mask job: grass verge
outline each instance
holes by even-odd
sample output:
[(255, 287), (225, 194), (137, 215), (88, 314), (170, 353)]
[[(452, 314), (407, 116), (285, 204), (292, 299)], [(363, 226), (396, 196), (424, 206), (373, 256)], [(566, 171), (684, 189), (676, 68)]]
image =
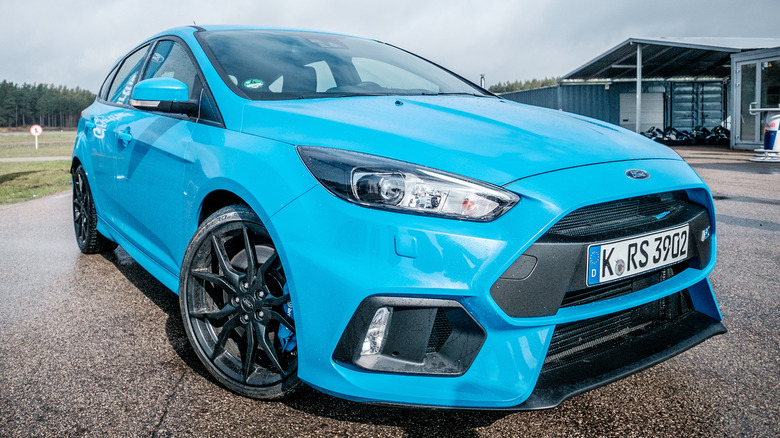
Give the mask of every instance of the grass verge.
[(69, 172), (70, 166), (70, 161), (49, 161), (47, 162), (26, 162), (0, 163), (0, 204), (7, 204), (35, 199), (44, 196), (71, 188), (71, 181)]
[(61, 156), (71, 156), (76, 136), (76, 131), (60, 131), (56, 132), (43, 133), (39, 138), (39, 147), (36, 151), (34, 137), (28, 134), (10, 133), (4, 133), (0, 134), (0, 158), (38, 157)]

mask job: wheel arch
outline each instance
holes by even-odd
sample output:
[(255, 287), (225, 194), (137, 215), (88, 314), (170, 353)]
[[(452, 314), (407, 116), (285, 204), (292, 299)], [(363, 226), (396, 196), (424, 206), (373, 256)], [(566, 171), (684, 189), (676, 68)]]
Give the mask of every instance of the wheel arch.
[(182, 244), (186, 247), (199, 228), (212, 214), (225, 207), (233, 205), (244, 205), (257, 215), (264, 227), (268, 230), (275, 245), (279, 246), (279, 237), (271, 223), (270, 216), (275, 212), (266, 210), (266, 205), (253, 196), (250, 190), (245, 189), (240, 183), (228, 178), (215, 178), (206, 182), (199, 192), (203, 195), (198, 195), (192, 200), (185, 219), (186, 231)]
[(85, 127), (83, 126), (84, 120), (83, 117), (79, 122), (79, 127), (73, 148), (70, 172), (72, 174), (80, 164), (85, 167), (85, 172), (89, 176), (87, 168), (91, 162), (89, 154), (89, 147), (87, 143), (87, 135), (85, 131)]
[(270, 216), (273, 212), (270, 212), (265, 209), (263, 204), (247, 191), (228, 180), (224, 180), (219, 184), (215, 184), (207, 190), (204, 190), (205, 196), (194, 204), (197, 207), (192, 210), (192, 215), (188, 220), (190, 229), (188, 241), (195, 234), (197, 230), (212, 214), (225, 207), (233, 205), (244, 205), (254, 212), (258, 217), (263, 225), (269, 232), (275, 244), (279, 247), (279, 238), (271, 223)]
[(249, 203), (240, 196), (231, 191), (223, 189), (218, 189), (212, 191), (205, 196), (201, 202), (200, 205), (197, 218), (197, 224), (198, 226), (204, 222), (210, 215), (223, 208), (232, 205), (246, 205), (254, 211), (255, 209), (251, 207)]
[(73, 156), (71, 165), (69, 173), (73, 174), (78, 167), (80, 165), (84, 165), (80, 162), (82, 161), (76, 156)]

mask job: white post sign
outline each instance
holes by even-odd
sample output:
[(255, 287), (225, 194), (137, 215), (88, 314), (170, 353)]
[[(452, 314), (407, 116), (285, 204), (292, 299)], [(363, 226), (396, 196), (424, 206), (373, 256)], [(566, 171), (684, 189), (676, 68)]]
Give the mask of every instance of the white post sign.
[(43, 131), (42, 127), (39, 125), (32, 125), (30, 128), (30, 132), (35, 138), (35, 148), (37, 151), (38, 147), (38, 137)]

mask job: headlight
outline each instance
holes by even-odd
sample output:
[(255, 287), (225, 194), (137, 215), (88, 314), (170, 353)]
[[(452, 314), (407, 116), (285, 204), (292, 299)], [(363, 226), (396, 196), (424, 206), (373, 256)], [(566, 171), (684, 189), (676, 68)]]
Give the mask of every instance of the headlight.
[(408, 163), (360, 153), (320, 147), (298, 146), (297, 150), (303, 162), (315, 178), (331, 193), (348, 201), (362, 206), (414, 214), (429, 215), (471, 221), (490, 221), (500, 217), (521, 199), (515, 194), (500, 187), (449, 173)]

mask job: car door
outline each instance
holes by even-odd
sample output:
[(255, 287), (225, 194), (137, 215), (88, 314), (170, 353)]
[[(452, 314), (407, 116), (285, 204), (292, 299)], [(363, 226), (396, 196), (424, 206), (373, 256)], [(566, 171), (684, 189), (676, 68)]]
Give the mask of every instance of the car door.
[(85, 139), (87, 143), (91, 165), (86, 167), (92, 171), (89, 177), (93, 196), (98, 207), (98, 212), (105, 221), (115, 227), (119, 224), (120, 209), (117, 202), (116, 171), (116, 158), (119, 146), (117, 126), (120, 122), (133, 117), (136, 112), (129, 107), (130, 93), (142, 70), (149, 45), (145, 44), (127, 55), (111, 72), (102, 86), (96, 103), (85, 110), (83, 117), (85, 121)]
[[(172, 274), (178, 276), (178, 271), (189, 236), (185, 235), (184, 219), (188, 196), (184, 179), (185, 169), (192, 162), (186, 155), (193, 131), (201, 119), (179, 114), (135, 110), (139, 115), (118, 122), (117, 129), (119, 133), (116, 170), (117, 197), (122, 211), (123, 231), (126, 238)], [(202, 101), (205, 90), (198, 70), (187, 48), (182, 42), (168, 39), (158, 41), (152, 51), (142, 79), (165, 77), (178, 79), (188, 85), (191, 101)]]

